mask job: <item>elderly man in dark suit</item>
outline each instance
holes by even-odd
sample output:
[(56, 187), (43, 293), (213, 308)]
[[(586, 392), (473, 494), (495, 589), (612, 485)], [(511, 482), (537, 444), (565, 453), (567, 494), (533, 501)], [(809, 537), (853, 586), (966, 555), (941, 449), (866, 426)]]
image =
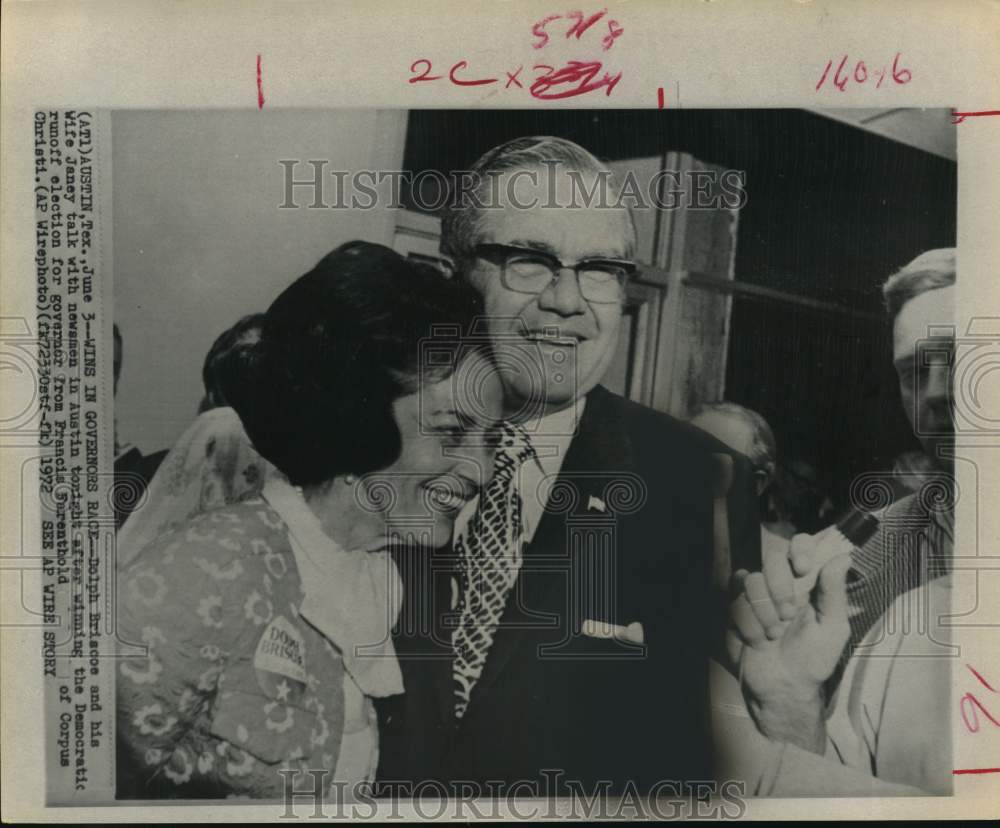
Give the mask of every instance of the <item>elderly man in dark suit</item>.
[[(473, 166), (477, 186), (443, 220), (442, 247), (460, 274), (482, 293), (485, 304), (484, 334), (489, 336), (506, 391), (507, 422), (490, 483), (471, 512), (460, 518), (450, 555), (399, 559), (408, 590), (396, 638), (406, 693), (382, 707), (380, 779), (384, 782), (498, 783), (484, 794), (559, 795), (571, 786), (590, 792), (652, 789), (657, 782), (711, 778), (706, 662), (716, 629), (711, 585), (717, 453), (728, 451), (710, 437), (668, 416), (625, 400), (599, 385), (617, 344), (627, 279), (634, 270), (635, 229), (627, 209), (612, 202), (582, 204), (584, 194), (607, 184), (608, 169), (583, 148), (561, 138), (522, 138), (493, 149)], [(724, 467), (753, 503), (744, 461), (726, 454)], [(756, 516), (744, 520), (753, 543)]]

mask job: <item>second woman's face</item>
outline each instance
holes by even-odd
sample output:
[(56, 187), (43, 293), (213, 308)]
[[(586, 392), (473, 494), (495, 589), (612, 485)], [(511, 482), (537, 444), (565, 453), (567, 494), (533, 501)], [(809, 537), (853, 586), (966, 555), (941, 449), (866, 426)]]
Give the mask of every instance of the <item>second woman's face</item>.
[(497, 430), (503, 411), (503, 393), (501, 381), (491, 361), (480, 353), (472, 353), (461, 360), (455, 371), (445, 379), (423, 384), (416, 393), (398, 399), (394, 404), (394, 414), (403, 441), (400, 456), (391, 466), (365, 476), (361, 482), (367, 507), (382, 512), (395, 540), (431, 547), (445, 546), (451, 539), (455, 518), (487, 482), (492, 472)]

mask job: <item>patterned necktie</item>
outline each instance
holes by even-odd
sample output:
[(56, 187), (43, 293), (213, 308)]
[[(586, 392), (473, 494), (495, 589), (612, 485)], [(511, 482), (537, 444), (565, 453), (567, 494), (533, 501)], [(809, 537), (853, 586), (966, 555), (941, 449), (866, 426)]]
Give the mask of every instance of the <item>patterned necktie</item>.
[(502, 442), (495, 455), (494, 476), (482, 492), (478, 508), (455, 544), (458, 560), (459, 598), (459, 621), (451, 639), (455, 655), (453, 670), (456, 718), (461, 718), (468, 706), (472, 690), (481, 674), (510, 591), (519, 573), (522, 530), (522, 501), (516, 485), (517, 472), (523, 461), (537, 456), (523, 427), (505, 422), (502, 427)]

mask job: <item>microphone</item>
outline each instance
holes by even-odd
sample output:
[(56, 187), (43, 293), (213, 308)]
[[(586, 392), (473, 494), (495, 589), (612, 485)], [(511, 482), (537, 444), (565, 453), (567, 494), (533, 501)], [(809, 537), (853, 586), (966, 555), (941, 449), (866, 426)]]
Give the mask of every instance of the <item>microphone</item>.
[[(880, 528), (880, 522), (876, 515), (851, 506), (833, 525), (814, 536), (816, 543), (814, 547), (811, 571), (798, 580), (799, 588), (812, 589), (820, 571), (830, 560), (844, 554), (849, 554), (856, 548), (860, 548), (872, 538)], [(847, 577), (849, 582), (858, 578), (853, 569), (849, 569)]]
[[(850, 507), (846, 513), (836, 523), (837, 530), (850, 545), (845, 551), (850, 552), (854, 548), (859, 548), (863, 546), (879, 531), (880, 522), (873, 514), (860, 510), (855, 507)], [(847, 582), (850, 583), (860, 578), (852, 566), (847, 573)]]
[(847, 511), (836, 523), (837, 531), (854, 547), (861, 547), (871, 539), (879, 529), (880, 522), (872, 513), (863, 511), (851, 506)]

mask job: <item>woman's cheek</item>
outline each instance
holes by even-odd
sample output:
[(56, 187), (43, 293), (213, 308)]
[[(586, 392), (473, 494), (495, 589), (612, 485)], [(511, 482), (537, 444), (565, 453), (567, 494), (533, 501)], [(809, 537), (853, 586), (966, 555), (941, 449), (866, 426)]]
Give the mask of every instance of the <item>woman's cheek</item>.
[(400, 505), (402, 514), (413, 517), (423, 516), (427, 511), (425, 489), (421, 487), (420, 482), (422, 478), (414, 476), (406, 480), (403, 484), (405, 488), (403, 492), (403, 501)]

